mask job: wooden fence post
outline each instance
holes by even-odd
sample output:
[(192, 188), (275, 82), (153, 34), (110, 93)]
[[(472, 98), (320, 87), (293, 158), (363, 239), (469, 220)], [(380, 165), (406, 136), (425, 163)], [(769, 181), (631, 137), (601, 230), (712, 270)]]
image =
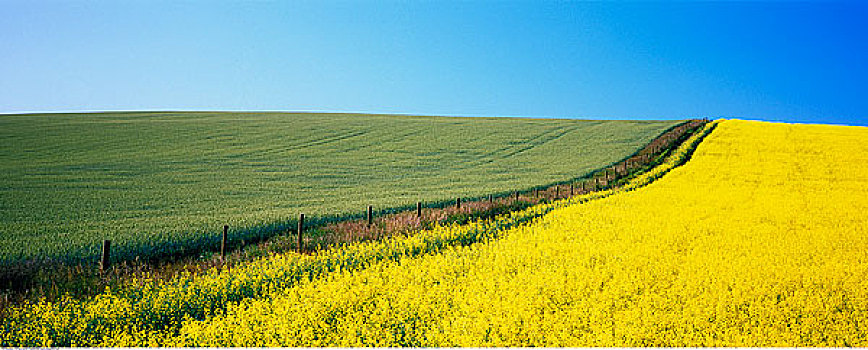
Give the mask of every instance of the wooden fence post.
[(488, 198), (489, 203), (493, 203), (493, 196), (494, 195), (490, 194), (489, 193)]
[(103, 240), (100, 263), (100, 271), (105, 272), (110, 266), (110, 250), (111, 240)]
[(518, 201), (519, 197), (519, 192), (517, 191), (514, 192), (515, 201)]
[(227, 243), (228, 229), (228, 225), (224, 225), (223, 230), (220, 249), (221, 260), (225, 260), (226, 255)]
[(372, 207), (370, 204), (367, 208), (367, 223), (368, 227), (372, 226), (373, 222), (373, 214)]
[(417, 203), (416, 209), (417, 217), (421, 218), (422, 210), (422, 204), (421, 202), (417, 202)]
[(298, 252), (302, 254), (303, 248), (303, 238), (302, 240), (303, 234), (304, 222), (305, 214), (301, 213), (299, 217), (298, 224), (297, 232), (298, 246)]
[(559, 196), (559, 185), (555, 185), (555, 197), (553, 198), (557, 199)]
[(457, 197), (456, 200), (456, 208), (460, 208), (461, 206), (461, 197)]

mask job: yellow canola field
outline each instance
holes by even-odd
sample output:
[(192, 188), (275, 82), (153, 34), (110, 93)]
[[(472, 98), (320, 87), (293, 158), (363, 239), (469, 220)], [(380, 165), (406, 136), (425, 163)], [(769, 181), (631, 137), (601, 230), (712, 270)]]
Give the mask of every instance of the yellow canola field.
[(511, 229), (502, 240), (453, 249), (428, 257), (379, 264), (367, 269), (335, 275), (259, 299), (249, 299), (210, 319), (186, 322), (172, 345), (248, 346), (301, 345), (526, 346), (721, 346), (868, 346), (868, 174), (868, 128), (776, 124), (725, 120), (700, 145), (691, 160), (648, 187), (553, 211), (532, 225)]

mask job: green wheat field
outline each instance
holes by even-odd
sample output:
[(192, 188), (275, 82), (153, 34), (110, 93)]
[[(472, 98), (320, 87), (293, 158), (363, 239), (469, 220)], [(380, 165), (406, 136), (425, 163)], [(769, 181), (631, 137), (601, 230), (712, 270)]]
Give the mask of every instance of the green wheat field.
[(211, 245), (223, 225), (230, 225), (235, 239), (265, 238), (289, 227), (300, 212), (313, 219), (358, 215), (370, 204), (379, 210), (406, 207), (420, 201), (431, 203), (501, 193), (573, 179), (624, 158), (679, 121), (603, 121), (515, 118), (473, 118), (297, 113), (161, 112), (3, 115), (0, 121), (0, 265), (23, 260), (95, 258), (102, 239), (112, 239), (112, 254), (122, 259), (192, 251)]

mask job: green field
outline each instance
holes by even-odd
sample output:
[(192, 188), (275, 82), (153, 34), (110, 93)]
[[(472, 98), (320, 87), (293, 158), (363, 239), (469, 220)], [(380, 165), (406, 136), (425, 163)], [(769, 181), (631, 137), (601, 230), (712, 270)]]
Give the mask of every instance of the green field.
[(122, 258), (137, 255), (151, 256), (197, 249), (214, 243), (213, 238), (225, 223), (231, 226), (234, 239), (266, 236), (286, 228), (301, 211), (314, 218), (359, 213), (369, 204), (379, 208), (395, 208), (421, 201), (431, 202), (503, 192), (572, 179), (625, 157), (679, 121), (598, 121), (508, 118), (464, 118), (331, 114), (192, 112), (141, 112), (123, 113), (20, 115), (0, 115), (0, 264), (29, 259), (74, 259), (95, 257), (101, 239), (113, 239), (113, 254)]

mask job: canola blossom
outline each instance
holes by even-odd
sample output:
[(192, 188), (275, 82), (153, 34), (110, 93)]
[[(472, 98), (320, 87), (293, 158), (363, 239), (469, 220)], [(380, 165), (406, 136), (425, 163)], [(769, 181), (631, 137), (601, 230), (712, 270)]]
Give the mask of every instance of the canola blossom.
[(727, 121), (707, 126), (668, 157), (664, 163), (618, 189), (537, 206), (523, 212), (462, 226), (441, 227), (404, 238), (349, 246), (307, 257), (291, 254), (269, 257), (237, 269), (104, 293), (91, 300), (34, 303), (17, 308), (2, 322), (1, 345), (182, 346), (762, 346), (868, 346), (868, 167), (868, 128)]

